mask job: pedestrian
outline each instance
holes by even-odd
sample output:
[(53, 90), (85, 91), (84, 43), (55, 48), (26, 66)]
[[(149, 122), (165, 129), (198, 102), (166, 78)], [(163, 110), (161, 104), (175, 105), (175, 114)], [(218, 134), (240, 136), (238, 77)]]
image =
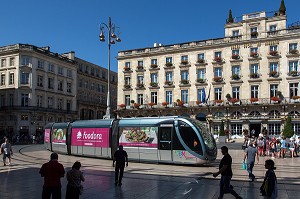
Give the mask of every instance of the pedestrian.
[(244, 162), (247, 158), (246, 164), (247, 162), (247, 170), (249, 174), (249, 178), (251, 182), (253, 182), (255, 178), (255, 175), (253, 173), (253, 169), (255, 161), (255, 156), (257, 160), (257, 165), (259, 162), (259, 157), (255, 142), (254, 140), (246, 150), (245, 149)]
[(284, 160), (285, 158), (286, 151), (289, 146), (290, 145), (286, 142), (286, 138), (284, 136), (281, 141), (280, 155)]
[(4, 143), (1, 144), (1, 150), (0, 155), (3, 154), (3, 165), (6, 166), (6, 160), (8, 157), (8, 165), (11, 166), (11, 157), (13, 154), (12, 147), (10, 143), (9, 144), (9, 139), (7, 138), (6, 137)]
[(213, 173), (213, 177), (217, 177), (220, 173), (221, 174), (220, 187), (220, 193), (218, 199), (222, 199), (224, 194), (226, 193), (230, 193), (238, 199), (242, 199), (242, 197), (237, 194), (233, 189), (233, 187), (230, 183), (233, 173), (232, 170), (232, 159), (229, 153), (228, 154), (228, 149), (226, 146), (222, 146), (221, 149), (223, 156), (219, 165), (219, 171), (215, 173)]
[[(124, 150), (122, 145), (120, 145), (118, 150), (114, 153), (113, 163), (113, 167), (115, 167), (115, 185), (117, 185), (121, 186), (122, 184), (123, 173), (124, 171), (125, 163), (126, 161), (126, 166), (128, 166), (128, 156), (126, 151)], [(116, 166), (115, 164), (116, 161)]]
[(67, 172), (67, 181), (68, 181), (66, 193), (66, 199), (79, 199), (79, 195), (80, 195), (83, 188), (81, 184), (81, 180), (83, 183), (85, 180), (84, 176), (82, 171), (80, 171), (81, 165), (81, 163), (77, 161), (73, 164), (73, 165), (71, 170)]
[(62, 164), (58, 162), (58, 154), (56, 153), (52, 153), (50, 157), (50, 161), (48, 162), (43, 164), (39, 172), (42, 177), (44, 177), (44, 182), (42, 195), (42, 199), (50, 199), (52, 194), (52, 199), (61, 199), (61, 185), (60, 178), (64, 177), (65, 172), (64, 168)]
[(264, 180), (260, 188), (260, 191), (264, 199), (276, 199), (278, 195), (277, 180), (276, 175), (274, 171), (277, 168), (273, 166), (275, 165), (275, 164), (273, 160), (269, 159), (265, 161), (265, 167), (267, 170), (265, 175)]

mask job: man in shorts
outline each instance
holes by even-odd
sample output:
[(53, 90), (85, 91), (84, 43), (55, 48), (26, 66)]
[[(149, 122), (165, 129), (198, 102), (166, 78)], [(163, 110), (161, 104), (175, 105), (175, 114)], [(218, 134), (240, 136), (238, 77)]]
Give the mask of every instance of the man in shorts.
[(12, 148), (10, 143), (9, 142), (8, 138), (5, 138), (5, 142), (4, 143), (3, 142), (1, 146), (1, 150), (0, 154), (3, 154), (3, 163), (5, 167), (6, 165), (6, 158), (8, 158), (8, 165), (11, 165), (11, 157), (13, 154)]

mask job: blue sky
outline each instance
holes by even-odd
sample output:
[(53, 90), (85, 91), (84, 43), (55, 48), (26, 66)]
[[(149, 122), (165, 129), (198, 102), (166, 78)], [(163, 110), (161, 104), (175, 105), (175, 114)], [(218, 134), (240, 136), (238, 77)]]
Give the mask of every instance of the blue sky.
[[(215, 38), (219, 38), (224, 36), (224, 27), (225, 21), (228, 16), (229, 9), (232, 9), (233, 17), (239, 17), (243, 14), (247, 14), (259, 11), (278, 11), (281, 0), (214, 0), (210, 1), (198, 0), (153, 0), (149, 1), (143, 0), (117, 0), (111, 1), (105, 0), (10, 0), (6, 1), (1, 1), (0, 34), (0, 46), (3, 46), (18, 43), (25, 43), (40, 46), (50, 46), (52, 52), (65, 53), (63, 52), (75, 51), (77, 57), (99, 65), (103, 67), (107, 67), (107, 43), (100, 43), (99, 38), (99, 24), (103, 22), (107, 23), (109, 15), (112, 19), (112, 22), (120, 27), (122, 42), (111, 47), (111, 69), (117, 72), (117, 62), (115, 58), (118, 51), (149, 47), (153, 47), (153, 43), (171, 44)], [(295, 22), (300, 20), (299, 10), (300, 4), (300, 0), (285, 0), (285, 4), (287, 9), (288, 24)]]

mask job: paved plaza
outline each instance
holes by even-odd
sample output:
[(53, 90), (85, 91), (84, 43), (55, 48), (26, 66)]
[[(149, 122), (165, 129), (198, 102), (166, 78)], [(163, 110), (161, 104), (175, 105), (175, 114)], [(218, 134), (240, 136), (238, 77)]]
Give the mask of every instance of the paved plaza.
[[(84, 188), (82, 199), (114, 199), (118, 198), (131, 199), (167, 199), (178, 198), (197, 199), (201, 198), (208, 199), (217, 199), (219, 191), (219, 182), (220, 176), (213, 178), (212, 175), (204, 175), (208, 172), (216, 172), (222, 154), (218, 151), (218, 157), (215, 163), (209, 166), (186, 166), (158, 164), (146, 164), (129, 162), (129, 166), (125, 170), (122, 186), (114, 186), (114, 170), (111, 160), (106, 160), (63, 155), (59, 155), (59, 161), (64, 165), (67, 172), (76, 160), (81, 161), (86, 180), (83, 184)], [(41, 198), (43, 179), (38, 172), (42, 164), (48, 161), (51, 152), (44, 149), (44, 145), (14, 145), (13, 166), (0, 166), (0, 177), (1, 181), (0, 188), (0, 199), (36, 199)], [(243, 151), (240, 149), (241, 143), (231, 143), (227, 145), (233, 158), (233, 170), (234, 174), (232, 184), (237, 193), (244, 198), (262, 198), (259, 192), (259, 188), (262, 182), (265, 171), (264, 166), (265, 157), (260, 158), (259, 164), (254, 166), (254, 173), (257, 178), (253, 183), (248, 181), (247, 171), (241, 169), (241, 165), (243, 157)], [(300, 185), (300, 174), (299, 170), (300, 158), (287, 158), (285, 159), (275, 159), (275, 163), (277, 168), (276, 172), (279, 185), (279, 198), (288, 199), (299, 198), (300, 194), (299, 183)], [(62, 194), (64, 199), (66, 188), (66, 178), (62, 178)], [(226, 194), (224, 197), (229, 199), (234, 197)], [(218, 144), (218, 149), (222, 146)]]

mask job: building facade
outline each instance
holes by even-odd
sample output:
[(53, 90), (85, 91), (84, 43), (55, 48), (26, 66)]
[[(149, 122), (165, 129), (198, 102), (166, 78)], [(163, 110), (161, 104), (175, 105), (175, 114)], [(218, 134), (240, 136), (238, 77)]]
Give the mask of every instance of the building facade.
[[(93, 119), (100, 118), (103, 112), (105, 113), (106, 107), (101, 102), (93, 99), (99, 99), (99, 93), (101, 93), (99, 89), (92, 89), (92, 82), (96, 81), (95, 88), (102, 87), (98, 84), (104, 85), (104, 91), (107, 84), (107, 78), (101, 78), (97, 81), (100, 71), (106, 71), (105, 69), (75, 57), (75, 53), (71, 52), (63, 54), (54, 53), (50, 51), (50, 47), (38, 47), (26, 44), (17, 44), (0, 47), (0, 137), (7, 136), (11, 138), (17, 135), (23, 137), (27, 137), (33, 134), (42, 135), (44, 125), (50, 122), (61, 122), (70, 121), (78, 119)], [(85, 84), (87, 78), (88, 79), (87, 86), (84, 90), (81, 86)], [(87, 109), (95, 111), (95, 113), (91, 112), (86, 115)], [(80, 69), (85, 66), (84, 74)], [(92, 67), (95, 70), (94, 75)]]
[(123, 79), (125, 83), (119, 83), (118, 92), (118, 117), (162, 116), (169, 115), (183, 115), (193, 117), (201, 120), (205, 117), (212, 131), (218, 133), (223, 122), (233, 135), (241, 136), (243, 129), (253, 129), (259, 132), (265, 127), (270, 134), (280, 134), (287, 116), (291, 116), (295, 133), (300, 133), (299, 106), (299, 56), (300, 28), (297, 24), (287, 27), (285, 10), (271, 13), (261, 12), (246, 14), (239, 18), (232, 18), (231, 10), (225, 26), (225, 38), (212, 39), (169, 45), (156, 45), (152, 48), (143, 48), (118, 52), (118, 79)]

